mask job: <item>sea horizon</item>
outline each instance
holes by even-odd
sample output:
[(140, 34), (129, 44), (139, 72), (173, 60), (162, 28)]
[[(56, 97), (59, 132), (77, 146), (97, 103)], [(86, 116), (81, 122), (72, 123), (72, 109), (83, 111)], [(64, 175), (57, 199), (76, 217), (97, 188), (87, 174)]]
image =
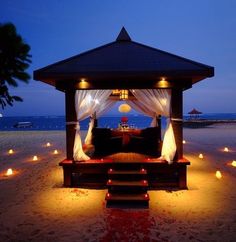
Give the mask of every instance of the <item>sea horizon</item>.
[[(0, 118), (0, 131), (33, 131), (42, 130), (40, 131), (47, 130), (65, 130), (66, 123), (64, 115), (43, 115), (41, 116), (9, 116)], [(135, 128), (142, 128), (149, 127), (151, 123), (152, 119), (150, 117), (140, 114), (131, 115), (127, 114), (122, 115), (104, 115), (98, 119), (98, 123), (99, 127), (110, 128), (117, 128), (119, 124), (121, 116), (127, 116), (129, 120), (128, 123), (131, 126)], [(201, 115), (200, 114), (200, 118), (212, 120), (236, 120), (236, 113), (205, 113)], [(29, 122), (33, 125), (31, 127), (17, 128), (13, 126), (20, 122)], [(89, 123), (89, 118), (88, 118), (80, 122), (81, 130), (87, 130)], [(162, 128), (165, 128), (166, 124), (166, 118), (162, 116)], [(189, 115), (184, 114), (184, 119), (188, 119)]]

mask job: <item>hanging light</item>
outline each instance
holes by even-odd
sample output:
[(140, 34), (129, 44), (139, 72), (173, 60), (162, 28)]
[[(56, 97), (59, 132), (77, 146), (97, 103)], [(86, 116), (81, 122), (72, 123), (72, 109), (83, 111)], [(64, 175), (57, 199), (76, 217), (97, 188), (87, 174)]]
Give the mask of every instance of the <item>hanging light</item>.
[(127, 100), (128, 98), (128, 90), (120, 90), (120, 99), (123, 100)]
[(120, 94), (120, 90), (118, 89), (114, 89), (113, 91), (112, 89), (112, 94), (115, 95), (119, 95)]
[(131, 111), (131, 107), (127, 104), (121, 104), (118, 109), (119, 111), (119, 112), (123, 113), (127, 113)]

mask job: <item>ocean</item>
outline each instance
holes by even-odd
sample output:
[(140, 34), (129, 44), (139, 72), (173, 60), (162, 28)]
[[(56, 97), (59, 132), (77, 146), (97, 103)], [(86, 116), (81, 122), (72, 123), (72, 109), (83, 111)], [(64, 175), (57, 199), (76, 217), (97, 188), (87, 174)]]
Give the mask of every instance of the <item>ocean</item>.
[[(27, 116), (29, 117), (24, 116), (20, 117), (0, 117), (0, 131), (26, 131), (41, 130), (39, 131), (48, 130), (65, 130), (65, 116)], [(151, 122), (151, 118), (146, 116), (127, 116), (129, 120), (128, 122), (130, 126), (137, 128), (144, 128), (149, 126)], [(117, 128), (120, 121), (121, 117), (109, 117), (105, 116), (98, 119), (98, 126), (101, 127), (113, 128)], [(201, 115), (201, 118), (213, 120), (236, 120), (236, 113), (227, 113), (229, 114), (221, 113), (216, 114), (205, 114)], [(24, 128), (15, 128), (14, 125), (18, 122), (32, 122), (32, 127)], [(80, 123), (81, 130), (85, 130), (88, 128), (89, 120), (88, 118)], [(162, 127), (164, 128), (166, 125), (166, 119), (162, 117)], [(187, 115), (184, 115), (184, 119), (188, 117)]]

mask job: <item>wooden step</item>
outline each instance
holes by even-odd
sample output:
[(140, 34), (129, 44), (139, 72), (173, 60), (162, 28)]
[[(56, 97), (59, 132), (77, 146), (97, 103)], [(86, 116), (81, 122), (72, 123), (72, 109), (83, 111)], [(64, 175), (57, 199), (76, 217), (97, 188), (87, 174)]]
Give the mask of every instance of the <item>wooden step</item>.
[(146, 180), (130, 181), (113, 180), (112, 180), (110, 178), (107, 182), (107, 186), (112, 187), (110, 186), (117, 187), (115, 186), (130, 187), (148, 187), (148, 181)]
[(147, 175), (147, 173), (146, 169), (134, 170), (116, 170), (111, 168), (108, 170), (108, 174), (111, 175)]
[(107, 193), (105, 198), (107, 202), (108, 201), (138, 201), (136, 202), (145, 201), (145, 202), (149, 201), (149, 197), (148, 193), (134, 194), (130, 194), (114, 193), (116, 194), (111, 193)]

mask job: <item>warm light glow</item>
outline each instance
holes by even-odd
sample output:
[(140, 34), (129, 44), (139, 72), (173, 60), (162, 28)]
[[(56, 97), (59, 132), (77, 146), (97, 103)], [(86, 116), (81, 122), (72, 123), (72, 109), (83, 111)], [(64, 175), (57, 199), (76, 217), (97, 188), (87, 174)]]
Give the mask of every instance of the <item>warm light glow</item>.
[(229, 152), (229, 151), (228, 147), (224, 147), (224, 152)]
[(233, 167), (236, 167), (236, 161), (234, 159), (231, 164)]
[(221, 179), (222, 177), (222, 175), (220, 171), (216, 171), (216, 174), (215, 175), (217, 179)]
[(13, 175), (13, 170), (10, 168), (9, 168), (6, 173), (6, 177), (7, 176)]
[(203, 154), (199, 154), (199, 158), (202, 159), (203, 159)]
[(128, 98), (128, 90), (120, 90), (120, 99), (123, 100), (127, 100)]
[(110, 197), (110, 193), (107, 193), (107, 197)]
[(182, 143), (185, 144), (186, 144), (186, 141), (184, 139)]
[(145, 169), (143, 168), (142, 167), (141, 172), (145, 172)]
[(112, 172), (114, 170), (111, 168), (110, 167), (109, 172)]
[(48, 142), (46, 145), (46, 147), (50, 147), (51, 145), (52, 144)]
[(33, 161), (37, 161), (38, 159), (39, 158), (35, 155), (34, 157), (33, 155)]
[(89, 83), (85, 78), (81, 78), (80, 80), (81, 81), (77, 83), (78, 88), (84, 89), (89, 88), (90, 84)]
[(13, 149), (11, 149), (7, 152), (10, 154), (13, 154), (14, 153)]
[(53, 154), (58, 154), (58, 150), (54, 150)]
[(148, 198), (148, 194), (145, 194), (144, 197), (147, 198)]
[(108, 183), (111, 184), (112, 182), (111, 178), (110, 180), (109, 178)]
[(112, 94), (115, 95), (119, 95), (120, 94), (120, 90), (118, 89), (114, 89), (113, 91), (112, 89)]
[(143, 180), (143, 183), (146, 184), (147, 184), (147, 180)]
[(121, 104), (118, 109), (119, 111), (119, 112), (123, 113), (127, 113), (131, 111), (131, 107), (127, 104)]

